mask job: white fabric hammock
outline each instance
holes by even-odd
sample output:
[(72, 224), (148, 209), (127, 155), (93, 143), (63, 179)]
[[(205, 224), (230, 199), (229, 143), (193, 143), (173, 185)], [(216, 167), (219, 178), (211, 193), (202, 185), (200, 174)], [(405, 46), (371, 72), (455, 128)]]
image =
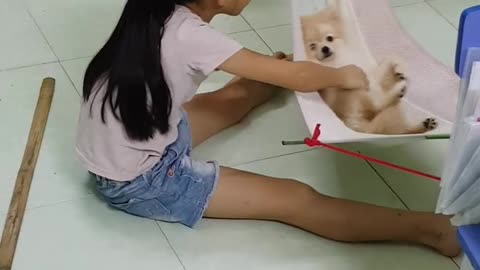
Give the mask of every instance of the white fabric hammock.
[[(370, 67), (375, 65), (383, 59), (392, 56), (400, 57), (407, 66), (407, 74), (409, 82), (409, 90), (402, 102), (406, 117), (411, 121), (419, 121), (434, 116), (439, 122), (439, 128), (425, 134), (403, 135), (381, 135), (356, 132), (346, 126), (320, 97), (318, 93), (298, 93), (297, 98), (306, 123), (312, 134), (317, 123), (322, 124), (322, 134), (321, 141), (327, 143), (338, 143), (368, 141), (380, 142), (384, 140), (391, 142), (395, 139), (425, 138), (425, 136), (447, 135), (451, 133), (456, 108), (459, 79), (453, 70), (445, 66), (432, 57), (413, 41), (411, 37), (405, 32), (397, 21), (387, 0), (339, 0), (347, 31), (348, 39), (356, 41), (354, 46), (349, 46), (349, 62), (335, 63), (336, 67), (348, 64), (354, 64), (364, 67)], [(293, 37), (294, 56), (295, 60), (306, 60), (304, 43), (301, 28), (300, 17), (313, 14), (325, 8), (327, 4), (325, 0), (291, 0), (292, 9)]]

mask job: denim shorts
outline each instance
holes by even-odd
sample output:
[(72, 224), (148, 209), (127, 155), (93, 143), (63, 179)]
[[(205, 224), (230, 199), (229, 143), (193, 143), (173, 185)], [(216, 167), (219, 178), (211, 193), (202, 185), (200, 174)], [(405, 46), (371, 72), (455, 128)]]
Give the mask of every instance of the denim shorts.
[(182, 224), (193, 228), (203, 216), (208, 204), (209, 200), (215, 189), (219, 172), (219, 165), (215, 162), (202, 162), (191, 159), (190, 154), (192, 146), (191, 139), (191, 131), (185, 116), (178, 125), (178, 137), (176, 141), (165, 149), (163, 157), (154, 167), (142, 175), (131, 181), (121, 182), (108, 179), (100, 176), (96, 176), (97, 189), (109, 204), (116, 208), (137, 216), (162, 221)]

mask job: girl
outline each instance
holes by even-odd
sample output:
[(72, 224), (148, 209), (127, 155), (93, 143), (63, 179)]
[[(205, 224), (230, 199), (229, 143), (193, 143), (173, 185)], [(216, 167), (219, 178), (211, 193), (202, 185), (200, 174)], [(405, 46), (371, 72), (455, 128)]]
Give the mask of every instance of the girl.
[[(267, 101), (282, 88), (308, 92), (330, 87), (349, 89), (365, 87), (368, 83), (363, 72), (355, 66), (333, 69), (306, 62), (291, 62), (281, 53), (268, 57), (248, 50), (227, 36), (214, 30), (208, 23), (216, 14), (239, 15), (250, 0), (128, 0), (117, 26), (109, 39), (90, 64), (85, 75), (83, 94), (84, 100), (80, 116), (76, 148), (78, 157), (88, 170), (96, 176), (98, 190), (109, 204), (130, 214), (162, 221), (180, 223), (192, 228), (202, 217), (233, 219), (260, 219), (286, 223), (334, 240), (349, 242), (372, 241), (395, 241), (422, 244), (433, 248), (445, 255), (452, 256), (459, 252), (454, 229), (450, 226), (448, 217), (427, 213), (405, 212), (324, 196), (305, 184), (292, 179), (278, 179), (218, 166), (216, 162), (203, 162), (190, 159), (191, 149), (210, 137), (240, 121), (253, 109)], [(238, 76), (219, 91), (194, 96), (197, 88), (206, 77), (215, 70), (221, 70)]]

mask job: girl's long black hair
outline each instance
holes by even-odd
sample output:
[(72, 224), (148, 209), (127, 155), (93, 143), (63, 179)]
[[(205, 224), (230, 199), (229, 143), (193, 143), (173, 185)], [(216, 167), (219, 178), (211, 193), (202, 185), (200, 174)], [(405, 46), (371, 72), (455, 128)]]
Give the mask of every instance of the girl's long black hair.
[(101, 109), (101, 118), (105, 124), (105, 107), (109, 106), (115, 117), (121, 121), (129, 138), (140, 141), (145, 141), (153, 137), (158, 130), (162, 135), (169, 131), (169, 118), (172, 106), (172, 100), (171, 93), (166, 81), (161, 62), (161, 53), (162, 39), (165, 25), (174, 11), (177, 4), (182, 5), (195, 0), (128, 0), (117, 25), (112, 34), (106, 43), (89, 64), (84, 79), (83, 96), (84, 102), (88, 101), (93, 94), (95, 99), (94, 87), (99, 83), (107, 83)]

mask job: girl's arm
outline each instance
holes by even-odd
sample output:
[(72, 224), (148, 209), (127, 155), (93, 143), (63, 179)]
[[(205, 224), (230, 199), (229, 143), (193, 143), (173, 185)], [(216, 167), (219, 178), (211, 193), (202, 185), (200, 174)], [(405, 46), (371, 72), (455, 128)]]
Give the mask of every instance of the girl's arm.
[(220, 70), (245, 78), (258, 81), (301, 92), (312, 92), (331, 87), (336, 87), (344, 89), (356, 89), (368, 87), (368, 81), (365, 74), (360, 68), (353, 66), (346, 66), (338, 69), (326, 67), (321, 65), (309, 62), (293, 62), (282, 60), (256, 53), (247, 49), (242, 49), (227, 60), (219, 67)]

